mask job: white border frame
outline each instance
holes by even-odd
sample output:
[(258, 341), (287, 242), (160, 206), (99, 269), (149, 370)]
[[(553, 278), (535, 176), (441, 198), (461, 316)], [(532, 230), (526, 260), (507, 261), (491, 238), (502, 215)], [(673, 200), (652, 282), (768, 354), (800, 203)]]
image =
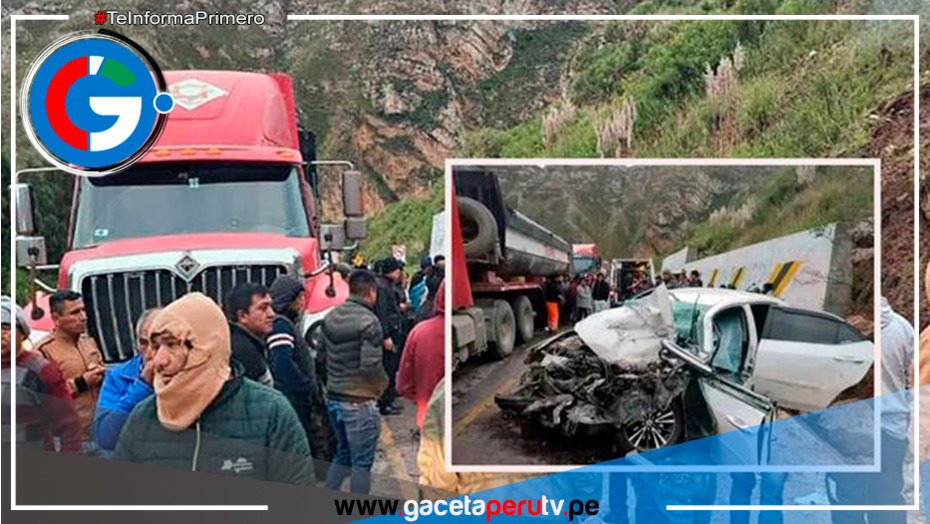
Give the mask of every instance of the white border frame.
[[(579, 469), (584, 473), (623, 472), (770, 472), (830, 473), (835, 472), (875, 473), (881, 470), (881, 366), (880, 350), (881, 344), (881, 329), (876, 329), (874, 337), (873, 349), (874, 377), (873, 398), (878, 402), (873, 412), (873, 463), (868, 465), (810, 465), (757, 466), (719, 465), (683, 465), (679, 466), (637, 465), (485, 465), (457, 465), (452, 462), (454, 431), (453, 423), (452, 380), (446, 380), (445, 403), (445, 457), (447, 472), (531, 473), (556, 473)], [(872, 167), (873, 189), (873, 219), (876, 231), (881, 231), (881, 160), (876, 158), (850, 159), (716, 159), (710, 158), (666, 159), (631, 158), (625, 159), (447, 159), (445, 163), (445, 200), (446, 210), (452, 209), (453, 168), (458, 167), (528, 166), (535, 167), (562, 166), (595, 167), (673, 166), (827, 166)], [(873, 322), (876, 327), (881, 325), (880, 309), (881, 291), (881, 234), (875, 237), (873, 260), (878, 260), (873, 265)], [(452, 318), (446, 315), (446, 328), (445, 377), (453, 377)], [(454, 271), (450, 242), (446, 241), (447, 266), (450, 273)], [(446, 311), (452, 311), (452, 293), (446, 293)], [(447, 213), (445, 221), (446, 232), (452, 230), (451, 213)]]
[[(920, 105), (919, 92), (919, 15), (819, 15), (795, 16), (773, 15), (718, 15), (712, 16), (690, 15), (643, 15), (639, 16), (623, 15), (287, 15), (287, 21), (313, 20), (318, 21), (358, 20), (381, 21), (401, 20), (422, 21), (428, 20), (445, 21), (468, 20), (501, 21), (539, 20), (552, 21), (668, 20), (798, 20), (857, 20), (861, 21), (908, 20), (914, 23), (914, 77), (913, 81), (914, 133), (914, 282), (914, 313), (915, 325), (919, 326), (920, 269), (919, 246), (919, 156), (920, 152), (919, 131)], [(671, 510), (745, 510), (749, 509), (818, 510), (919, 510), (919, 468), (914, 467), (914, 504), (909, 506), (721, 506), (666, 506)], [(11, 30), (10, 34), (11, 78), (11, 193), (16, 183), (16, 44), (16, 20), (67, 20), (70, 15), (10, 15)], [(17, 506), (15, 495), (15, 445), (11, 449), (11, 510), (52, 509), (65, 509), (65, 506)], [(124, 510), (131, 509), (146, 510), (151, 508), (147, 506), (77, 506), (66, 508), (78, 510)], [(11, 255), (14, 259), (11, 265), (11, 289), (15, 290), (16, 282), (15, 243), (15, 232), (11, 229)], [(915, 449), (919, 448), (919, 435), (917, 429), (918, 409), (914, 409), (914, 431), (913, 438)], [(915, 389), (919, 385), (918, 364), (918, 351), (915, 351), (914, 376)], [(162, 506), (158, 509), (204, 509), (206, 506)], [(15, 223), (15, 198), (11, 198), (10, 213), (10, 226)], [(266, 506), (234, 507), (229, 509), (268, 510)], [(447, 324), (446, 337), (450, 339), (451, 326)], [(15, 426), (15, 413), (10, 422)], [(447, 308), (450, 301), (451, 297), (447, 297)]]

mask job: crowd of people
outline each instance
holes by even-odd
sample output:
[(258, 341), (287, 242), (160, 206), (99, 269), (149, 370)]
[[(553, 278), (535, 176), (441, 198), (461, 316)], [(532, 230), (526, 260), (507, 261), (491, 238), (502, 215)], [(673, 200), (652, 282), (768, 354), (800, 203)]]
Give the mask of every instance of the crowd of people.
[[(302, 279), (282, 274), (268, 287), (256, 282), (240, 282), (223, 299), (223, 306), (200, 292), (188, 293), (162, 308), (144, 310), (134, 326), (135, 351), (132, 358), (108, 369), (95, 340), (87, 334), (87, 313), (81, 294), (65, 289), (50, 295), (49, 307), (54, 330), (27, 348), (30, 329), (21, 308), (3, 296), (3, 402), (9, 408), (11, 389), (16, 389), (16, 445), (69, 453), (305, 485), (320, 483), (331, 489), (340, 489), (347, 475), (352, 492), (369, 493), (371, 482), (370, 474), (379, 440), (381, 418), (402, 412), (398, 394), (416, 403), (418, 423), (422, 425), (429, 399), (444, 372), (444, 259), (426, 257), (408, 284), (403, 264), (390, 256), (374, 264), (374, 271), (362, 266), (345, 273), (350, 296), (323, 319), (319, 347), (311, 347), (300, 328), (307, 295)], [(4, 443), (8, 443), (12, 422), (9, 409), (4, 410)]]
[(670, 289), (682, 287), (704, 287), (700, 272), (696, 270), (675, 273), (666, 269), (652, 282), (644, 269), (638, 269), (631, 272), (628, 279), (622, 286), (612, 285), (604, 272), (600, 271), (579, 274), (569, 279), (559, 275), (548, 277), (543, 285), (543, 293), (546, 304), (546, 329), (551, 332), (557, 331), (562, 324), (574, 324), (592, 314), (605, 310), (622, 302), (664, 284)]

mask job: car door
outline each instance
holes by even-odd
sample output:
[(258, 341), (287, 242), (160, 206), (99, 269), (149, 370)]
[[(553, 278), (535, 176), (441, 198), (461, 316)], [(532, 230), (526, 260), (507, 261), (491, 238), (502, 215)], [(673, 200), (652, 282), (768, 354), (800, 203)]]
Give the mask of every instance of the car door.
[(743, 385), (753, 364), (758, 338), (752, 313), (748, 305), (736, 305), (714, 311), (705, 319), (705, 324), (709, 329), (709, 337), (704, 339), (711, 345), (708, 365), (712, 372), (699, 379), (700, 387), (717, 431), (716, 464), (747, 465), (763, 463), (767, 459), (769, 428), (765, 423), (773, 420), (775, 409), (774, 404), (764, 396), (754, 392)]
[(759, 342), (754, 369), (746, 385), (784, 407), (805, 411), (825, 409), (841, 392), (862, 380), (873, 362), (873, 344), (845, 322), (831, 315), (780, 306), (773, 306), (767, 319)]
[(718, 442), (715, 451), (718, 455), (714, 457), (714, 463), (721, 465), (753, 465), (766, 463), (769, 449), (770, 427), (768, 423), (774, 419), (775, 405), (768, 399), (732, 382), (713, 376), (698, 379), (701, 390), (716, 427), (717, 436), (713, 437)]

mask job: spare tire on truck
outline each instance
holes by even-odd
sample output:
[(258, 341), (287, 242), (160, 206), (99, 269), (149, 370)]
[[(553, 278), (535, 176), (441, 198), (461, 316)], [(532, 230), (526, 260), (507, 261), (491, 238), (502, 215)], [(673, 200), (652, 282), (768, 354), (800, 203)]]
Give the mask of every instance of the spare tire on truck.
[(492, 251), (498, 240), (498, 228), (496, 220), (492, 212), (479, 201), (466, 197), (457, 197), (457, 202), (463, 240), (464, 254), (468, 257), (480, 257)]

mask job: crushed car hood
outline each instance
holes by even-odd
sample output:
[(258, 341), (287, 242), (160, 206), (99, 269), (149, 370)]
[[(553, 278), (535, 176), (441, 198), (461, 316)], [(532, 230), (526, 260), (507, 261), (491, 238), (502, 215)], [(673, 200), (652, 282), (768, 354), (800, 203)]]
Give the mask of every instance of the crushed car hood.
[(627, 367), (642, 367), (659, 360), (659, 353), (662, 348), (662, 340), (673, 336), (673, 319), (669, 291), (663, 284), (646, 298), (633, 304), (607, 310), (590, 316), (575, 325), (575, 331), (585, 344), (602, 359), (610, 364), (617, 364)]

